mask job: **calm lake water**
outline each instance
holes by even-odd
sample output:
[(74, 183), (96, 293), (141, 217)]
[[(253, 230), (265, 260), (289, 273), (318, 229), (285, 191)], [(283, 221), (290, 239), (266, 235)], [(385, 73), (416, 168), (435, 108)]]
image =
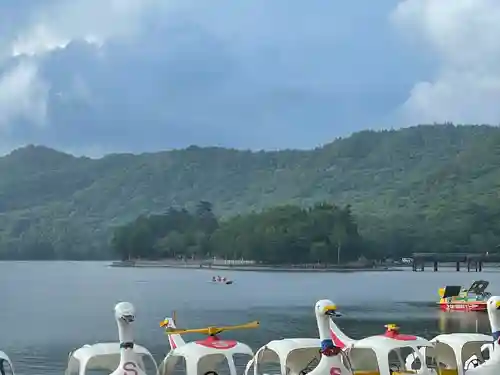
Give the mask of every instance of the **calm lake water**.
[(224, 337), (230, 337), (246, 342), (255, 349), (273, 339), (288, 337), (317, 337), (313, 306), (318, 299), (327, 298), (333, 300), (345, 315), (337, 322), (349, 335), (360, 337), (383, 332), (385, 323), (398, 323), (403, 331), (431, 338), (441, 332), (474, 332), (477, 324), (480, 332), (490, 332), (486, 314), (460, 313), (441, 313), (436, 307), (437, 289), (445, 284), (466, 285), (477, 279), (490, 280), (490, 292), (500, 294), (500, 272), (467, 273), (450, 270), (437, 272), (387, 272), (303, 274), (236, 272), (224, 272), (225, 276), (235, 280), (232, 286), (216, 285), (208, 283), (215, 271), (202, 270), (110, 268), (106, 262), (0, 262), (0, 291), (3, 305), (0, 311), (0, 349), (10, 355), (19, 374), (60, 374), (65, 370), (68, 352), (85, 344), (106, 341), (117, 341), (117, 332), (112, 309), (117, 302), (126, 300), (133, 303), (137, 310), (136, 336), (139, 343), (146, 346), (160, 361), (168, 349), (168, 342), (158, 323), (176, 309), (180, 325), (194, 328), (211, 324), (238, 324), (253, 320), (261, 320), (261, 329), (227, 333)]

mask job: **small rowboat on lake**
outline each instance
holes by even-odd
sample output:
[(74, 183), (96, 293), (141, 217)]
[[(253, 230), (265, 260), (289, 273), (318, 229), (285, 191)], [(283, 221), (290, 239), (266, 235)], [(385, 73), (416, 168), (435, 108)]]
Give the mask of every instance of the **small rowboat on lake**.
[(440, 301), (437, 303), (442, 311), (463, 311), (482, 312), (487, 311), (487, 300), (491, 297), (491, 293), (485, 291), (489, 284), (488, 281), (481, 280), (477, 281), (474, 281), (470, 287), (466, 288), (459, 286), (448, 286), (439, 289)]
[(229, 285), (233, 283), (233, 281), (228, 279), (228, 278), (219, 276), (215, 277), (214, 275), (210, 283), (221, 284)]

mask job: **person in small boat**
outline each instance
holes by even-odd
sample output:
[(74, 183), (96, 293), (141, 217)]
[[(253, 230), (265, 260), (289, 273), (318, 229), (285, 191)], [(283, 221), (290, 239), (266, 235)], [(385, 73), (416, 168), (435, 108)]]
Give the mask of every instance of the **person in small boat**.
[(221, 281), (221, 277), (219, 276), (217, 276), (217, 281), (220, 282)]
[(212, 277), (212, 282), (216, 282), (217, 281), (215, 276)]
[(225, 282), (227, 281), (225, 276), (224, 278), (223, 276), (222, 281)]

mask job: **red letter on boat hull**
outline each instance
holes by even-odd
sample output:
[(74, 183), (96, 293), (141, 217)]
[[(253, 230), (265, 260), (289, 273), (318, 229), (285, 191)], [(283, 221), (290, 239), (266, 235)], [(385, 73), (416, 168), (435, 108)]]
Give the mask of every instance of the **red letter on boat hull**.
[(125, 362), (123, 365), (124, 374), (122, 375), (138, 375), (137, 366), (137, 364), (133, 362)]

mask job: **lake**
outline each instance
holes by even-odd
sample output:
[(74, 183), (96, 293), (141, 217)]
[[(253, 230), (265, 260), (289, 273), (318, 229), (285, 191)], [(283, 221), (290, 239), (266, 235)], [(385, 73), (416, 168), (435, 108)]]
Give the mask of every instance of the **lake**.
[(485, 279), (491, 282), (488, 291), (500, 293), (500, 272), (486, 272), (478, 273), (456, 272), (451, 269), (438, 272), (419, 272), (299, 273), (227, 272), (222, 274), (236, 281), (234, 285), (214, 285), (208, 282), (217, 272), (206, 270), (112, 268), (101, 262), (0, 262), (0, 288), (3, 305), (0, 311), (0, 350), (4, 350), (14, 362), (18, 374), (60, 374), (65, 370), (68, 352), (83, 345), (103, 341), (117, 341), (117, 332), (113, 310), (115, 303), (126, 300), (133, 303), (137, 311), (136, 335), (137, 342), (147, 347), (159, 362), (168, 350), (168, 341), (158, 323), (176, 309), (179, 326), (194, 328), (207, 325), (238, 324), (253, 320), (261, 320), (261, 328), (247, 331), (228, 332), (224, 337), (231, 337), (245, 342), (255, 349), (271, 340), (286, 337), (317, 337), (313, 306), (318, 299), (328, 298), (336, 302), (344, 316), (338, 319), (338, 325), (355, 338), (383, 332), (385, 323), (398, 323), (403, 331), (431, 338), (441, 332), (474, 332), (477, 325), (480, 332), (490, 332), (486, 314), (460, 313), (441, 313), (435, 305), (438, 288), (447, 284), (467, 285), (476, 279)]

